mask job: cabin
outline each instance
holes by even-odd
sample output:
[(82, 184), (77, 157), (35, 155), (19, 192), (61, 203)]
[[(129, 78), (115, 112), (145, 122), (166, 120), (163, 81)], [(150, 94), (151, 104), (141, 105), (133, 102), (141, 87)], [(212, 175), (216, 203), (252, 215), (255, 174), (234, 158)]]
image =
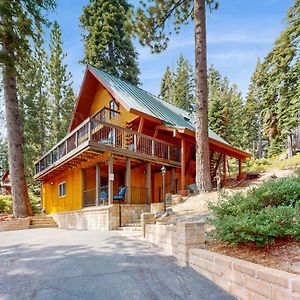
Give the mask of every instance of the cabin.
[[(149, 211), (151, 207), (163, 202), (164, 197), (163, 188), (168, 193), (174, 194), (179, 193), (184, 195), (189, 185), (195, 183), (196, 163), (195, 127), (193, 118), (189, 113), (166, 102), (138, 87), (133, 85), (92, 66), (87, 66), (79, 94), (66, 136), (35, 163), (35, 179), (41, 181), (42, 202), (45, 212), (54, 216), (60, 227), (84, 229), (114, 229), (126, 222), (139, 218), (141, 211)], [(211, 172), (211, 180), (215, 181), (217, 172), (221, 169), (223, 184), (226, 180), (226, 157), (233, 157), (239, 161), (239, 179), (242, 179), (242, 161), (251, 155), (230, 145), (213, 131), (209, 130), (209, 141)], [(162, 165), (165, 169), (164, 182), (163, 187)]]
[(4, 195), (11, 195), (11, 186), (9, 170), (6, 170), (2, 176), (1, 177), (1, 194)]

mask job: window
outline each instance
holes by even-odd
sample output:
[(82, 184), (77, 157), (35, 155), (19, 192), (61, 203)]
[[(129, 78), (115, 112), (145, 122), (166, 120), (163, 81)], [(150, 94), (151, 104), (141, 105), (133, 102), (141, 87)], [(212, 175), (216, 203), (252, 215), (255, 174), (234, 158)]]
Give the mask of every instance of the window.
[(105, 108), (103, 108), (100, 112), (100, 120), (105, 122), (106, 121), (105, 118), (106, 120), (105, 113)]
[(59, 197), (65, 197), (66, 195), (66, 182), (63, 182), (58, 185), (58, 189)]
[(110, 108), (109, 115), (110, 119), (114, 118), (116, 115), (116, 111), (115, 113), (116, 109), (116, 104), (112, 99), (109, 103), (109, 110)]

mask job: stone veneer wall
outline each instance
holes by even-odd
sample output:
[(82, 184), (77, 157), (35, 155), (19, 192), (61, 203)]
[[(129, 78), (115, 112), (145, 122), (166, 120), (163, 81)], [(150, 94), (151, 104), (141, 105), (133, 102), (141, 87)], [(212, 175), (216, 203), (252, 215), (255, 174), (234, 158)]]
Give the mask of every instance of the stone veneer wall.
[(59, 228), (69, 229), (84, 230), (101, 230), (106, 231), (111, 230), (115, 230), (119, 228), (119, 224), (120, 208), (121, 210), (121, 216), (122, 226), (127, 223), (130, 223), (134, 221), (139, 219), (141, 212), (149, 210), (149, 205), (137, 205), (123, 204), (119, 207), (118, 203), (113, 205), (86, 208), (81, 210), (75, 211), (70, 211), (51, 214), (58, 225)]
[(30, 219), (28, 218), (24, 219), (15, 219), (7, 221), (1, 221), (0, 224), (0, 232), (2, 231), (6, 231), (19, 230), (28, 229), (30, 225)]
[(190, 266), (228, 292), (239, 299), (248, 300), (265, 300), (269, 299), (276, 300), (300, 300), (300, 276), (286, 272), (273, 269), (213, 252), (205, 249), (205, 236), (204, 223), (198, 222), (184, 223), (180, 223), (176, 226), (172, 225), (166, 225), (152, 224), (154, 220), (148, 213), (144, 218), (142, 214), (142, 224), (144, 221), (144, 235), (147, 240), (164, 249), (169, 253), (173, 255), (180, 261)]

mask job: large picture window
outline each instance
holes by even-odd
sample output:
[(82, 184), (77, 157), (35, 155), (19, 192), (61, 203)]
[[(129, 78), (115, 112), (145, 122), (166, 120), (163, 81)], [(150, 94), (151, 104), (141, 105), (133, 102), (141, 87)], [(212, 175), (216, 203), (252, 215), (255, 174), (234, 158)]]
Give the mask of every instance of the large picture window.
[(59, 184), (58, 187), (58, 191), (59, 197), (65, 197), (66, 195), (66, 182), (63, 182)]

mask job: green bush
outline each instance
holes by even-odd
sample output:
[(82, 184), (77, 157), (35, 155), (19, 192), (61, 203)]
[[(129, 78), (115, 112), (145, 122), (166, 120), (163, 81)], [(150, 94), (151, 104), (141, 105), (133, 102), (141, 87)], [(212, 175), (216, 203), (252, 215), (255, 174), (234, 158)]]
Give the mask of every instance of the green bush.
[[(2, 212), (6, 213), (11, 214), (13, 209), (12, 204), (12, 197), (9, 195), (0, 195), (0, 213)], [(30, 204), (32, 208), (33, 213), (35, 213), (35, 214), (40, 212), (40, 197), (35, 194), (34, 192), (30, 191), (29, 190), (29, 194)]]
[(295, 177), (290, 177), (274, 181), (272, 180), (266, 182), (258, 188), (254, 188), (250, 190), (245, 194), (239, 193), (231, 195), (222, 192), (220, 203), (214, 204), (210, 204), (209, 207), (213, 215), (211, 222), (216, 228), (214, 235), (217, 240), (233, 243), (238, 243), (255, 242), (257, 246), (263, 246), (274, 242), (276, 238), (281, 238), (288, 237), (298, 239), (300, 238), (300, 176)]

